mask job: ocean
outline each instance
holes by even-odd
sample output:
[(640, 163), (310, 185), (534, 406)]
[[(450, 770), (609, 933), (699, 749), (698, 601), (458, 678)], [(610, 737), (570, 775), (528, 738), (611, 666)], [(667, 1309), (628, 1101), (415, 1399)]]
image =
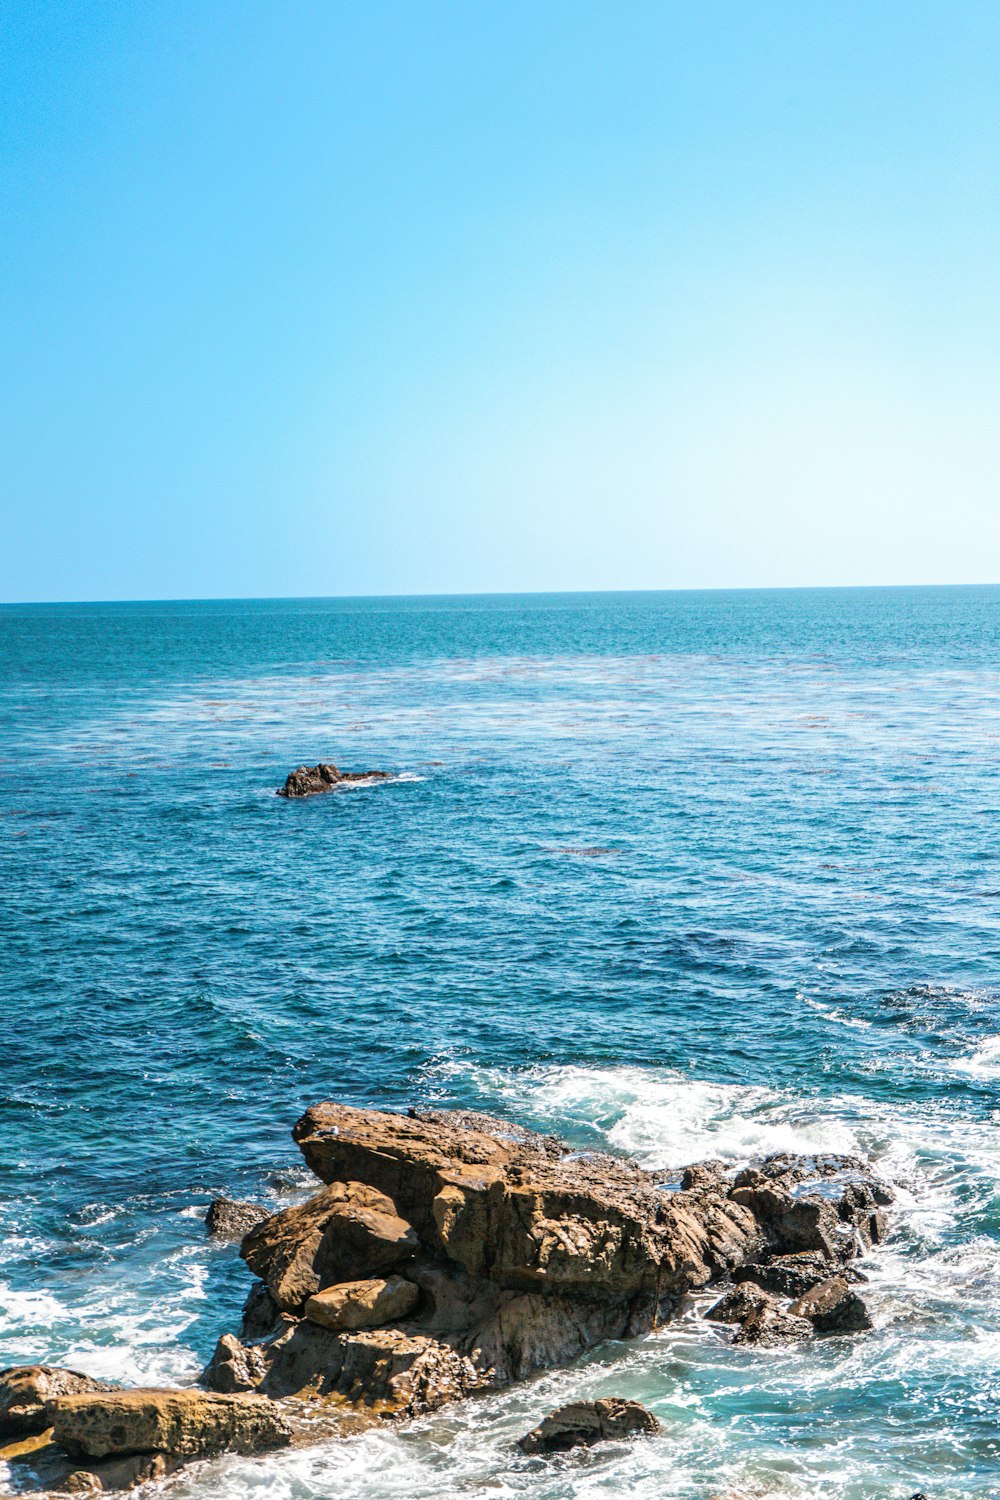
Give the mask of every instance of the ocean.
[[(215, 1193), (288, 1204), (309, 1182), (289, 1130), (307, 1105), (327, 1098), (396, 1110), (418, 1103), (482, 1108), (659, 1166), (816, 1148), (869, 1153), (899, 1193), (890, 1239), (866, 1261), (874, 1332), (768, 1351), (732, 1347), (697, 1297), (679, 1320), (639, 1342), (602, 1347), (574, 1366), (419, 1420), (261, 1459), (221, 1458), (170, 1481), (175, 1499), (436, 1500), (451, 1496), (701, 1499), (730, 1490), (771, 1500), (1000, 1497), (1000, 589), (983, 587), (8, 606), (0, 609), (0, 1364), (47, 1360), (126, 1382), (191, 1382), (239, 1311), (251, 1278), (233, 1248), (208, 1242), (202, 1218)], [(512, 1441), (563, 1399), (618, 1394), (646, 1401), (664, 1424), (660, 1437), (546, 1460), (518, 1455)], [(393, 777), (296, 803), (273, 795), (290, 769), (320, 759)]]

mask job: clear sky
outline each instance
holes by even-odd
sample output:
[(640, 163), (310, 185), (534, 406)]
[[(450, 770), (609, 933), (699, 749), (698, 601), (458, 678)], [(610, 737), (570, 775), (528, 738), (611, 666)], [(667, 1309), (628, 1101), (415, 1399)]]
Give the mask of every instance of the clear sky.
[(0, 599), (17, 600), (929, 582), (1000, 581), (1000, 4), (987, 0), (315, 0), (3, 0), (0, 85), (2, 306)]

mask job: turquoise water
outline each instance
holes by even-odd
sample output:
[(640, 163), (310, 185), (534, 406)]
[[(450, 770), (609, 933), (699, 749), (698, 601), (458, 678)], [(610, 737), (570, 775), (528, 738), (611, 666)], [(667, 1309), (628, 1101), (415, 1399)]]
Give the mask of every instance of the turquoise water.
[[(174, 1482), (176, 1496), (429, 1500), (447, 1495), (700, 1497), (732, 1489), (769, 1497), (1000, 1497), (1000, 589), (981, 588), (6, 607), (0, 610), (0, 933), (4, 1029), (0, 1091), (0, 1363), (47, 1359), (128, 1381), (190, 1381), (238, 1312), (249, 1278), (232, 1250), (207, 1245), (200, 1216), (217, 1191), (287, 1203), (306, 1181), (288, 1131), (304, 1106), (326, 1097), (399, 1109), (417, 1100), (504, 1110), (581, 1142), (607, 1142), (655, 1165), (812, 1146), (871, 1151), (900, 1190), (893, 1239), (869, 1263), (874, 1334), (767, 1354), (732, 1349), (694, 1303), (679, 1323), (638, 1344), (602, 1349), (578, 1367), (420, 1422), (258, 1462), (228, 1458)], [(599, 1393), (639, 1396), (662, 1417), (661, 1439), (547, 1462), (514, 1456), (510, 1442), (560, 1398)], [(272, 795), (290, 767), (319, 759), (393, 771), (394, 780), (294, 804)]]

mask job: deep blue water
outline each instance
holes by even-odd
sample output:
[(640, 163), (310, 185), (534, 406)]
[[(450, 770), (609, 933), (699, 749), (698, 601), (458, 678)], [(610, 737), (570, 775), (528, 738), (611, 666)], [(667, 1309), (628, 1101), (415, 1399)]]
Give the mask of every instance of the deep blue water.
[[(258, 1464), (233, 1459), (180, 1480), (177, 1494), (433, 1497), (443, 1494), (709, 1496), (731, 1487), (775, 1497), (1000, 1496), (1000, 844), (1000, 589), (917, 589), (0, 607), (0, 931), (4, 1032), (0, 1070), (0, 1362), (55, 1359), (123, 1379), (190, 1379), (237, 1314), (249, 1278), (233, 1252), (206, 1245), (199, 1216), (215, 1191), (285, 1200), (304, 1180), (289, 1128), (306, 1105), (326, 1097), (399, 1108), (422, 1099), (505, 1110), (581, 1141), (606, 1141), (657, 1165), (818, 1144), (871, 1151), (901, 1188), (894, 1239), (871, 1263), (876, 1332), (773, 1356), (733, 1350), (695, 1314), (642, 1345), (603, 1351), (580, 1368), (420, 1424)], [(663, 1440), (545, 1467), (510, 1455), (509, 1440), (551, 1395), (604, 1391), (651, 1400), (665, 1424)], [(320, 759), (393, 771), (394, 780), (293, 804), (273, 796), (289, 768)]]

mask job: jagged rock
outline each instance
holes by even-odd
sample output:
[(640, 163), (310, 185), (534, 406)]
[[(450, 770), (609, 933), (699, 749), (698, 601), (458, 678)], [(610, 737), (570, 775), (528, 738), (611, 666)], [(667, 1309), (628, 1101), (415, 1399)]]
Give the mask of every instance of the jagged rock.
[(334, 764), (320, 763), (313, 767), (301, 766), (289, 774), (282, 788), (276, 794), (288, 798), (298, 798), (328, 791), (339, 784), (369, 780), (388, 779), (389, 773), (382, 771), (342, 772)]
[(737, 1282), (753, 1281), (764, 1290), (777, 1295), (792, 1298), (800, 1297), (820, 1282), (826, 1280), (834, 1270), (851, 1282), (863, 1282), (868, 1279), (853, 1266), (848, 1265), (838, 1268), (821, 1254), (803, 1253), (779, 1256), (760, 1264), (748, 1264), (733, 1270), (733, 1280)]
[(660, 1423), (647, 1408), (631, 1400), (610, 1398), (569, 1403), (553, 1411), (534, 1429), (519, 1440), (518, 1447), (527, 1454), (541, 1454), (563, 1451), (580, 1446), (591, 1446), (600, 1442), (626, 1439), (641, 1434), (654, 1434), (660, 1431)]
[(270, 1216), (270, 1211), (257, 1204), (220, 1197), (212, 1201), (206, 1214), (205, 1221), (208, 1231), (213, 1237), (233, 1241), (241, 1240), (252, 1229)]
[(324, 1289), (309, 1298), (305, 1306), (305, 1317), (311, 1321), (336, 1332), (380, 1326), (406, 1317), (416, 1306), (420, 1298), (419, 1288), (413, 1283), (395, 1275), (387, 1280), (375, 1279), (346, 1282)]
[(733, 1339), (733, 1344), (761, 1344), (768, 1345), (797, 1340), (810, 1336), (812, 1329), (809, 1322), (782, 1309), (776, 1299), (752, 1282), (742, 1282), (731, 1288), (723, 1298), (705, 1313), (705, 1317), (709, 1320), (740, 1325)]
[(680, 1184), (682, 1191), (723, 1192), (727, 1191), (727, 1168), (723, 1161), (714, 1158), (688, 1166), (682, 1174)]
[(243, 1306), (240, 1333), (243, 1339), (253, 1341), (260, 1340), (270, 1337), (279, 1331), (285, 1318), (264, 1282), (256, 1281), (247, 1296)]
[(109, 1392), (116, 1389), (113, 1385), (73, 1371), (45, 1365), (9, 1367), (0, 1371), (0, 1436), (7, 1440), (29, 1437), (47, 1430), (51, 1426), (55, 1400), (71, 1394)]
[(753, 1313), (767, 1305), (773, 1303), (773, 1299), (753, 1283), (742, 1283), (731, 1288), (721, 1299), (705, 1312), (704, 1316), (707, 1320), (732, 1324), (740, 1324)]
[(292, 1432), (278, 1407), (262, 1397), (212, 1394), (197, 1390), (135, 1389), (101, 1393), (76, 1394), (59, 1397), (53, 1413), (53, 1441), (73, 1458), (96, 1459), (141, 1454), (161, 1453), (184, 1459), (226, 1451), (248, 1454), (287, 1445)]
[[(328, 1185), (313, 1198), (268, 1219), (247, 1235), (240, 1253), (268, 1286), (247, 1301), (241, 1340), (223, 1338), (203, 1378), (215, 1390), (336, 1399), (385, 1414), (417, 1413), (479, 1388), (496, 1388), (573, 1358), (603, 1341), (648, 1332), (687, 1292), (729, 1277), (747, 1265), (772, 1267), (789, 1258), (809, 1284), (837, 1273), (862, 1247), (855, 1218), (872, 1213), (870, 1200), (845, 1189), (866, 1184), (863, 1165), (851, 1159), (774, 1157), (731, 1178), (720, 1162), (686, 1168), (677, 1191), (627, 1159), (600, 1152), (571, 1152), (557, 1140), (487, 1115), (463, 1111), (412, 1111), (406, 1116), (325, 1104), (310, 1109), (293, 1130), (308, 1165)], [(749, 1278), (729, 1295), (742, 1298), (735, 1341), (768, 1344), (811, 1335), (813, 1324), (788, 1312)], [(342, 1287), (358, 1281), (412, 1285), (395, 1311), (370, 1309)], [(383, 1323), (379, 1328), (346, 1327), (348, 1305)]]
[(267, 1373), (268, 1365), (264, 1352), (258, 1345), (245, 1345), (233, 1335), (227, 1334), (220, 1338), (210, 1362), (203, 1375), (203, 1383), (214, 1391), (227, 1394), (233, 1394), (252, 1391), (257, 1387)]
[(841, 1275), (819, 1283), (794, 1302), (789, 1310), (791, 1315), (808, 1319), (819, 1332), (853, 1333), (871, 1329), (873, 1324), (865, 1303)]
[(812, 1326), (808, 1320), (798, 1317), (783, 1309), (774, 1299), (768, 1298), (765, 1302), (750, 1312), (734, 1335), (732, 1341), (734, 1345), (751, 1345), (770, 1346), (804, 1340), (812, 1335)]
[(346, 1280), (357, 1280), (391, 1269), (416, 1251), (419, 1242), (412, 1225), (398, 1215), (391, 1197), (363, 1182), (337, 1182), (306, 1202), (272, 1216), (245, 1236), (240, 1253), (251, 1269), (265, 1281), (280, 1309), (300, 1313), (309, 1297), (323, 1288)]

